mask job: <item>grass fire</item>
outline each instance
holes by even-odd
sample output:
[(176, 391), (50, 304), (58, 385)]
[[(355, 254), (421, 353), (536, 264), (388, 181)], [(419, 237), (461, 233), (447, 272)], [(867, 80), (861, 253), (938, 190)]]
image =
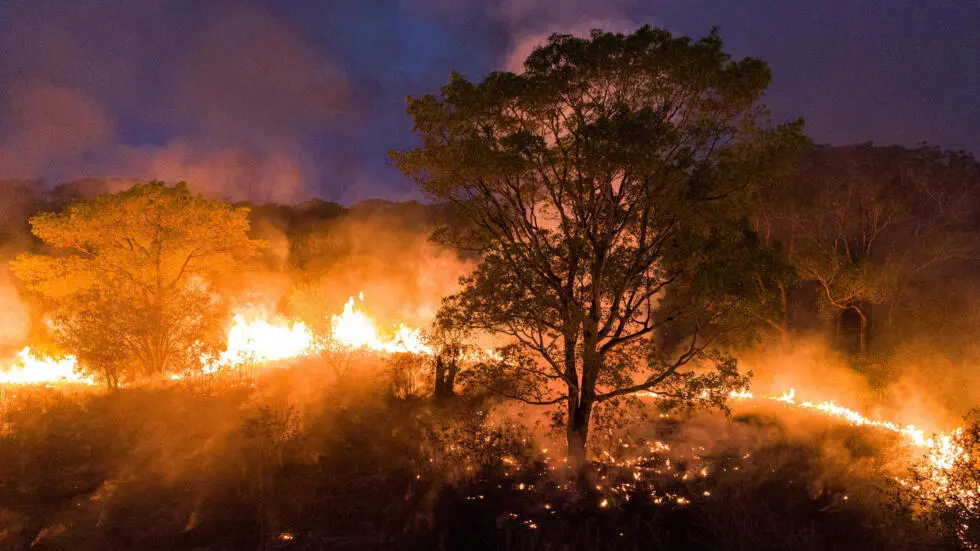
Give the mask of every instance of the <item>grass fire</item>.
[[(454, 71), (442, 87), (413, 88), (406, 110), (415, 135), (388, 151), (387, 161), (418, 200), (271, 199), (185, 178), (87, 178), (106, 160), (92, 152), (75, 181), (0, 180), (0, 395), (0, 549), (376, 550), (980, 549), (980, 165), (970, 154), (926, 146), (822, 145), (807, 136), (802, 119), (775, 116), (765, 103), (774, 77), (765, 61), (728, 54), (717, 29), (696, 40), (644, 25), (624, 33), (553, 34), (521, 52), (521, 65), (475, 77)], [(278, 85), (241, 93), (276, 96), (283, 105), (253, 112), (278, 148), (260, 163), (254, 142), (217, 156), (281, 177), (300, 173), (284, 151), (320, 140), (304, 133), (333, 111), (305, 106), (348, 97), (322, 83), (339, 75), (313, 67), (315, 57), (299, 39), (253, 55), (252, 64), (287, 81), (296, 64), (319, 75), (281, 98)], [(283, 107), (312, 109), (308, 119), (282, 122), (271, 113)], [(284, 31), (282, 26), (240, 23), (261, 39)], [(151, 131), (133, 125), (117, 133), (152, 142)], [(44, 126), (35, 137), (73, 131), (68, 124)], [(128, 166), (138, 166), (139, 146), (127, 146)], [(210, 169), (181, 170), (206, 181)], [(231, 114), (216, 110), (201, 125)], [(203, 162), (183, 146), (186, 162)]]

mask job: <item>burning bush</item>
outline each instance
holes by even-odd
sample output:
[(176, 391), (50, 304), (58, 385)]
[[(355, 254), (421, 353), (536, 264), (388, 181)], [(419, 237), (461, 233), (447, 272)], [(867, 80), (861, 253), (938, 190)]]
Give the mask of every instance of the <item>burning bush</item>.
[(935, 523), (950, 537), (969, 549), (980, 549), (980, 410), (974, 409), (966, 417), (964, 426), (954, 431), (950, 437), (948, 447), (955, 452), (940, 457), (933, 453), (928, 455), (912, 469), (908, 478), (898, 480), (896, 501), (900, 506), (909, 507), (921, 514), (924, 519)]

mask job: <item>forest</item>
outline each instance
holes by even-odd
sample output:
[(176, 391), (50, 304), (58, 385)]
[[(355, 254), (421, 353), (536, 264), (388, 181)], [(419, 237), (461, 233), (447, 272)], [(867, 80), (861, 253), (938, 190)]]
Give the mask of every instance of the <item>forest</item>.
[(502, 550), (669, 549), (976, 549), (980, 544), (980, 421), (974, 408), (980, 406), (980, 164), (968, 153), (928, 146), (824, 145), (808, 139), (803, 119), (773, 124), (763, 101), (772, 76), (765, 61), (730, 57), (716, 31), (696, 41), (644, 26), (629, 35), (595, 31), (587, 38), (556, 34), (528, 56), (522, 73), (496, 72), (474, 82), (454, 72), (441, 90), (406, 101), (418, 146), (389, 151), (389, 160), (426, 198), (422, 201), (367, 200), (347, 205), (316, 199), (291, 205), (234, 201), (201, 192), (199, 183), (87, 178), (55, 184), (24, 179), (0, 184), (0, 487), (0, 549), (284, 549), (498, 549)]

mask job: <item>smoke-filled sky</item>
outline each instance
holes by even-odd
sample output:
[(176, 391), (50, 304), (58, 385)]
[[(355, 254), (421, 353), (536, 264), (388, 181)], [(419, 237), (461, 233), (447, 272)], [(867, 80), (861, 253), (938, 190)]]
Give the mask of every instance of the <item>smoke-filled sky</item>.
[(0, 179), (41, 178), (50, 183), (85, 177), (185, 179), (197, 189), (237, 199), (288, 202), (316, 196), (347, 203), (371, 197), (402, 199), (417, 197), (413, 188), (386, 160), (387, 149), (413, 146), (411, 122), (404, 112), (404, 97), (437, 91), (454, 69), (475, 80), (495, 69), (516, 69), (527, 52), (552, 32), (586, 33), (592, 27), (626, 32), (643, 24), (664, 27), (679, 35), (703, 36), (718, 25), (730, 53), (766, 59), (775, 78), (767, 99), (777, 122), (804, 115), (809, 135), (818, 141), (838, 144), (868, 141), (914, 145), (920, 142), (980, 153), (980, 4), (975, 0), (856, 0), (815, 2), (807, 0), (613, 0), (605, 2), (584, 0), (325, 0), (259, 1), (185, 0), (7, 0), (0, 4)]

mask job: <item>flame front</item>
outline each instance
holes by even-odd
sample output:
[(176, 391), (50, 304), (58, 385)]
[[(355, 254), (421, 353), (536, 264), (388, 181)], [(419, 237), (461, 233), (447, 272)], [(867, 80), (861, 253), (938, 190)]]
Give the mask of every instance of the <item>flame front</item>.
[[(215, 356), (205, 354), (201, 356), (202, 369), (206, 374), (243, 364), (259, 365), (295, 358), (311, 356), (325, 350), (342, 351), (360, 349), (381, 353), (407, 353), (419, 355), (432, 354), (432, 349), (425, 341), (420, 330), (400, 324), (386, 337), (373, 318), (355, 307), (354, 298), (350, 297), (341, 314), (331, 316), (331, 333), (327, 339), (319, 338), (303, 321), (273, 320), (264, 312), (238, 311), (227, 334), (224, 350)], [(93, 378), (76, 372), (78, 366), (74, 356), (66, 356), (59, 360), (37, 356), (26, 346), (18, 355), (18, 360), (0, 373), (0, 384), (44, 384), (69, 383), (96, 384)], [(170, 374), (170, 380), (182, 380), (183, 374)]]
[[(776, 401), (791, 406), (816, 412), (844, 421), (853, 426), (870, 427), (895, 433), (903, 437), (909, 445), (925, 450), (925, 474), (934, 487), (931, 489), (915, 488), (923, 492), (931, 492), (933, 499), (950, 500), (950, 492), (959, 491), (956, 496), (961, 502), (977, 506), (977, 494), (968, 489), (954, 490), (950, 488), (947, 472), (957, 464), (968, 460), (968, 452), (956, 443), (956, 436), (962, 432), (963, 428), (957, 428), (949, 433), (937, 433), (930, 437), (926, 436), (926, 432), (912, 424), (902, 425), (890, 421), (871, 419), (854, 410), (839, 405), (832, 401), (815, 402), (807, 401), (797, 402), (795, 389), (792, 388), (780, 395), (761, 395), (760, 399)], [(737, 400), (749, 400), (756, 399), (755, 395), (745, 389), (730, 392), (730, 398)], [(899, 479), (900, 483), (907, 484), (905, 480)]]
[[(232, 327), (228, 331), (225, 349), (215, 358), (205, 355), (201, 357), (205, 372), (212, 372), (223, 368), (249, 363), (255, 365), (313, 355), (326, 350), (336, 351), (360, 349), (383, 353), (431, 354), (432, 350), (425, 342), (419, 329), (412, 329), (400, 323), (389, 338), (385, 338), (373, 318), (355, 307), (354, 297), (350, 297), (341, 314), (331, 316), (331, 332), (328, 339), (319, 339), (304, 322), (281, 320), (273, 323), (264, 313), (254, 313), (247, 316), (240, 313), (235, 315)], [(246, 322), (246, 316), (254, 319)]]
[[(422, 355), (432, 354), (432, 349), (425, 342), (419, 329), (412, 329), (403, 324), (399, 324), (390, 339), (383, 338), (375, 322), (364, 312), (356, 309), (353, 296), (346, 303), (342, 314), (331, 316), (331, 339), (335, 346), (351, 349), (366, 349), (386, 353), (408, 353)], [(359, 296), (363, 301), (363, 293)]]
[[(320, 339), (303, 321), (272, 321), (262, 313), (237, 313), (227, 335), (225, 350), (215, 357), (202, 356), (203, 371), (208, 373), (243, 364), (261, 365), (271, 362), (314, 355), (323, 351), (364, 350), (383, 354), (396, 353), (430, 355), (434, 351), (426, 342), (420, 330), (400, 324), (386, 335), (369, 315), (356, 307), (354, 297), (349, 297), (341, 314), (330, 316), (330, 336)], [(732, 391), (728, 397), (737, 401), (763, 400), (824, 415), (860, 427), (869, 427), (898, 434), (911, 446), (925, 451), (924, 466), (930, 489), (916, 485), (914, 489), (937, 500), (949, 501), (955, 499), (975, 507), (980, 490), (953, 488), (947, 473), (970, 457), (955, 439), (962, 429), (930, 436), (915, 425), (901, 425), (891, 421), (869, 418), (856, 411), (829, 401), (815, 402), (798, 400), (796, 390), (791, 388), (781, 394), (755, 394), (747, 389)], [(96, 384), (93, 378), (77, 372), (77, 363), (74, 355), (56, 359), (37, 356), (28, 346), (17, 355), (17, 361), (0, 372), (0, 384), (54, 384), (61, 383)], [(487, 358), (500, 360), (499, 352), (491, 350), (485, 352)], [(650, 392), (646, 396), (657, 398), (656, 393)], [(172, 375), (171, 379), (180, 379), (181, 375)]]
[[(243, 315), (235, 314), (234, 323), (228, 333), (226, 348), (217, 359), (216, 364), (224, 366), (252, 362), (260, 364), (309, 355), (316, 351), (314, 336), (304, 322), (286, 322), (274, 323), (267, 321), (262, 315), (247, 323)], [(211, 361), (204, 361), (204, 365), (210, 365)]]
[[(902, 425), (889, 421), (871, 419), (854, 410), (838, 405), (832, 401), (815, 402), (807, 401), (797, 402), (795, 388), (790, 388), (787, 392), (777, 395), (762, 395), (757, 399), (771, 400), (799, 408), (816, 411), (828, 416), (842, 420), (853, 426), (868, 426), (900, 434), (911, 444), (917, 447), (935, 450), (941, 454), (935, 459), (942, 465), (952, 464), (952, 458), (958, 451), (950, 449), (951, 435), (939, 434), (933, 437), (927, 437), (925, 431), (913, 425)], [(749, 400), (758, 398), (751, 392), (744, 389), (730, 392), (729, 397), (736, 400)]]
[(37, 356), (28, 346), (18, 353), (16, 362), (0, 372), (0, 384), (14, 384), (18, 385), (39, 384), (74, 383), (90, 385), (96, 384), (93, 379), (76, 372), (77, 364), (75, 356), (68, 356), (58, 359)]
[[(307, 325), (300, 321), (271, 321), (263, 314), (236, 314), (227, 335), (226, 349), (215, 357), (202, 356), (203, 369), (207, 374), (223, 368), (250, 363), (254, 365), (313, 355), (325, 350), (341, 351), (358, 349), (381, 353), (407, 353), (421, 355), (430, 355), (434, 351), (425, 341), (420, 330), (400, 324), (386, 336), (380, 329), (374, 319), (356, 307), (354, 297), (349, 297), (341, 314), (331, 316), (331, 331), (328, 339), (319, 339)], [(925, 431), (913, 425), (903, 425), (885, 420), (872, 419), (832, 401), (813, 402), (797, 400), (795, 388), (778, 395), (756, 395), (746, 389), (730, 392), (730, 398), (737, 401), (766, 400), (828, 416), (855, 426), (870, 427), (899, 434), (910, 445), (925, 450), (930, 477), (941, 493), (948, 490), (944, 473), (966, 457), (966, 453), (955, 441), (956, 432), (927, 436)], [(0, 373), (0, 384), (38, 384), (75, 383), (95, 385), (93, 378), (77, 373), (77, 363), (74, 355), (58, 359), (38, 357), (26, 346), (19, 354), (16, 362)], [(500, 359), (496, 351), (487, 351), (487, 357)]]

